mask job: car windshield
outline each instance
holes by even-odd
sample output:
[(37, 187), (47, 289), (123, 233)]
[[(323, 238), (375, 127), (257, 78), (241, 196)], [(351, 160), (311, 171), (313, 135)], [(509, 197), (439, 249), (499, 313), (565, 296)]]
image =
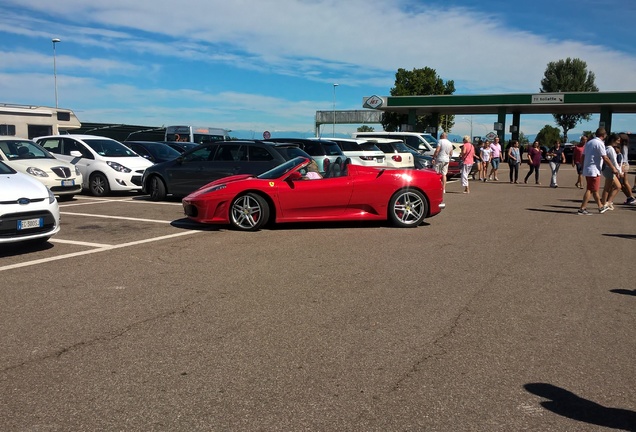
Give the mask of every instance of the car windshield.
[(438, 145), (438, 141), (436, 138), (429, 134), (423, 134), (421, 135), (426, 142), (428, 142), (431, 147), (436, 148)]
[(93, 149), (97, 153), (101, 156), (110, 157), (139, 157), (136, 153), (117, 141), (109, 139), (84, 139), (83, 141)]
[(180, 154), (178, 151), (167, 145), (160, 143), (146, 143), (145, 145), (147, 149), (154, 157), (165, 158), (169, 158), (173, 159), (179, 156)]
[(296, 157), (268, 171), (257, 176), (257, 178), (262, 179), (277, 179), (281, 177), (303, 163), (304, 162), (308, 163), (310, 161), (305, 157)]
[(0, 149), (6, 156), (8, 160), (37, 159), (53, 159), (54, 157), (47, 151), (33, 142), (26, 140), (6, 140), (4, 141), (0, 141)]

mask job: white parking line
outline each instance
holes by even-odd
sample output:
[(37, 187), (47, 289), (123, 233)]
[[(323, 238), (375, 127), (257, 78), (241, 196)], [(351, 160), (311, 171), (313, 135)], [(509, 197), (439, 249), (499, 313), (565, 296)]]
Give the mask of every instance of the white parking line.
[(93, 243), (89, 242), (75, 241), (52, 238), (49, 241), (54, 243), (69, 244), (75, 245), (92, 247), (99, 248), (106, 248), (112, 246), (108, 244)]
[(149, 219), (137, 218), (126, 217), (116, 216), (101, 215), (93, 214), (78, 213), (68, 212), (60, 212), (61, 215), (78, 216), (83, 216), (101, 218), (111, 219), (126, 220), (132, 221), (149, 222), (156, 223), (169, 224), (174, 221), (166, 221)]
[(92, 205), (97, 204), (105, 204), (113, 202), (140, 204), (164, 205), (173, 206), (182, 206), (181, 202), (158, 202), (146, 200), (137, 200), (128, 198), (124, 199), (96, 199), (98, 198), (89, 199), (83, 198), (84, 202), (63, 203), (59, 203), (60, 208), (76, 206)]
[(141, 244), (163, 240), (176, 237), (188, 235), (204, 231), (186, 231), (168, 235), (147, 239), (116, 245), (99, 247), (99, 248), (86, 251), (72, 253), (41, 259), (24, 262), (0, 267), (0, 271), (8, 270), (55, 261), (85, 255), (107, 251)]

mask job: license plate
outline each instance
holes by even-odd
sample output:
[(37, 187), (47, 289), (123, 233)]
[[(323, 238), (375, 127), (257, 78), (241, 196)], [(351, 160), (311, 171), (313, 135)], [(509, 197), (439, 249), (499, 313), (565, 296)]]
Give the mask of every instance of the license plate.
[(28, 229), (33, 228), (38, 228), (43, 226), (43, 218), (35, 218), (37, 219), (19, 220), (17, 222), (17, 229), (20, 230)]
[(62, 180), (61, 182), (61, 186), (74, 186), (75, 184), (74, 179), (70, 179), (72, 180)]

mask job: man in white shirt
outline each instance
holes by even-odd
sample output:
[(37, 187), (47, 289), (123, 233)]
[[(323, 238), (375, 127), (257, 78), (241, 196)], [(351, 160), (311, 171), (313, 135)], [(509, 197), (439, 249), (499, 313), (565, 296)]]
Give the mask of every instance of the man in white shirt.
[(581, 166), (582, 164), (582, 174), (586, 179), (587, 186), (578, 214), (581, 215), (590, 215), (586, 208), (590, 195), (594, 198), (600, 214), (605, 213), (610, 207), (602, 205), (599, 192), (602, 166), (603, 162), (610, 166), (614, 175), (618, 175), (618, 172), (611, 162), (607, 155), (604, 140), (607, 134), (605, 128), (598, 128), (595, 133), (595, 138), (586, 142), (583, 152)]
[(433, 163), (437, 172), (442, 174), (443, 193), (445, 193), (446, 183), (446, 179), (448, 171), (448, 167), (453, 150), (453, 146), (451, 142), (447, 139), (447, 133), (443, 132), (434, 153), (433, 158)]
[(498, 136), (494, 138), (494, 143), (492, 143), (490, 147), (492, 150), (491, 164), (492, 168), (490, 173), (488, 176), (488, 181), (492, 177), (493, 180), (498, 181), (498, 175), (497, 177), (498, 170), (501, 160), (502, 151), (502, 147), (499, 141), (500, 141)]

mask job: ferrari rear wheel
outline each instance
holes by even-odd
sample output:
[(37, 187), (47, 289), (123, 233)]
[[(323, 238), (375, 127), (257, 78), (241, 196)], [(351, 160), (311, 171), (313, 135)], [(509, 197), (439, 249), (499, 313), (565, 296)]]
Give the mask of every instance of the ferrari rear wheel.
[(425, 197), (419, 190), (405, 189), (397, 192), (391, 197), (389, 204), (389, 219), (396, 227), (416, 227), (420, 225), (428, 213), (428, 205)]
[(258, 194), (248, 193), (237, 197), (232, 202), (230, 213), (230, 221), (232, 226), (238, 230), (247, 231), (256, 231), (266, 224), (269, 218), (269, 206), (265, 199)]

